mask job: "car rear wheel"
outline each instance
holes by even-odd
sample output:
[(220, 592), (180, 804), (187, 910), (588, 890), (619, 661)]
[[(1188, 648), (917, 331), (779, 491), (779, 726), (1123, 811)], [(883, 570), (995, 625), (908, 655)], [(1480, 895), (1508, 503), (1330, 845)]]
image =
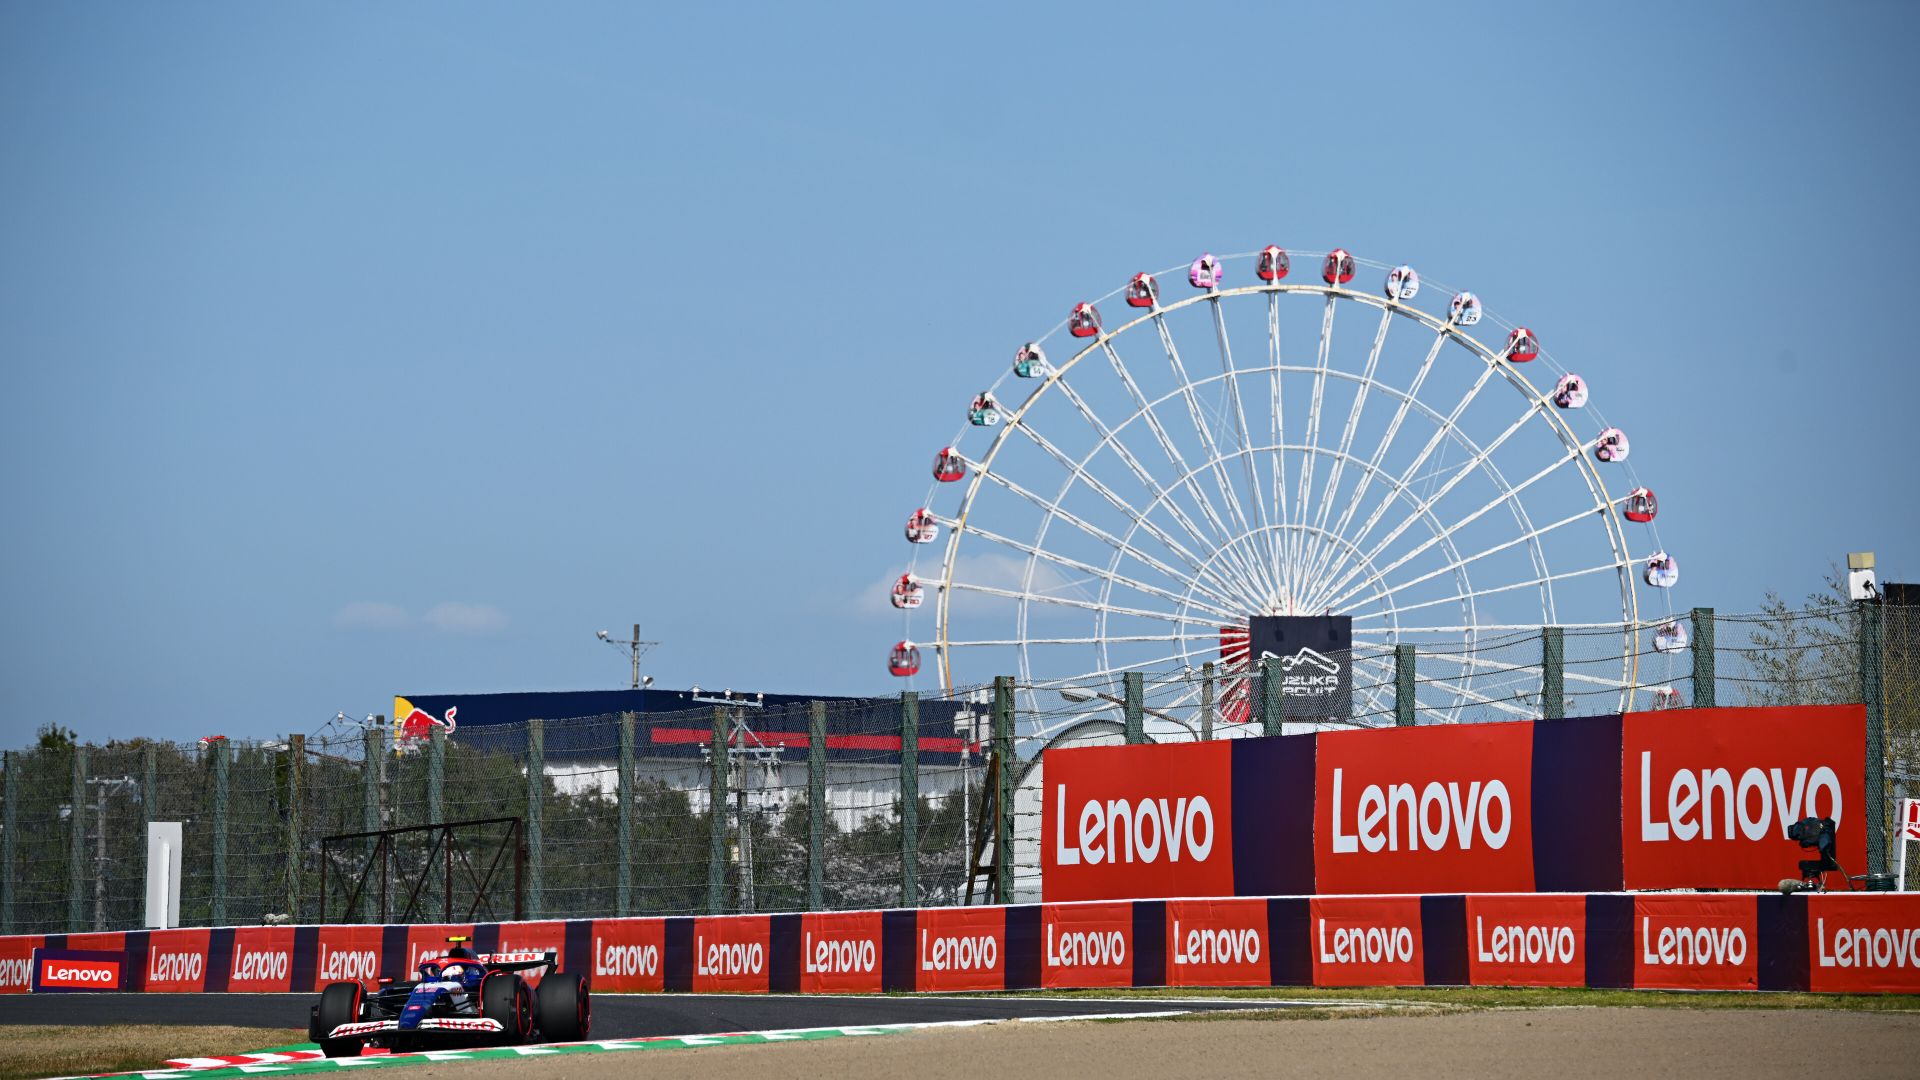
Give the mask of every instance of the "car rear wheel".
[(591, 1005), (587, 981), (578, 974), (551, 972), (542, 979), (538, 988), (538, 1021), (543, 1039), (550, 1041), (575, 1041), (587, 1039), (591, 1028)]
[(357, 1057), (362, 1053), (363, 1042), (357, 1038), (327, 1038), (323, 1036), (343, 1024), (352, 1023), (360, 1019), (363, 988), (360, 984), (351, 982), (335, 982), (326, 986), (315, 1014), (313, 1028), (320, 1037), (317, 1041), (325, 1057)]
[(495, 972), (487, 975), (482, 983), (480, 992), (482, 1017), (498, 1022), (502, 1027), (498, 1040), (506, 1044), (526, 1042), (531, 1036), (533, 1025), (530, 1004), (530, 995), (523, 979), (517, 974), (509, 972)]

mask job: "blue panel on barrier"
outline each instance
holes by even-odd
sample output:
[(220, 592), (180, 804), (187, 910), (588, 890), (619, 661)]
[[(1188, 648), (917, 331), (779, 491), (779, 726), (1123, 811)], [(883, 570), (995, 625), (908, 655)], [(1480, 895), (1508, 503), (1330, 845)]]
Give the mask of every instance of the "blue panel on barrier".
[(1533, 723), (1532, 762), (1532, 830), (1535, 891), (1543, 892), (1586, 892), (1620, 889), (1623, 879), (1620, 767), (1622, 747), (1622, 719), (1616, 715), (1541, 721)]
[(563, 971), (591, 975), (593, 966), (592, 919), (569, 920), (565, 925), (561, 963)]
[(1166, 914), (1164, 901), (1134, 901), (1132, 910), (1133, 985), (1145, 987), (1166, 985)]
[(694, 962), (694, 919), (690, 917), (669, 917), (665, 923), (663, 959), (663, 981), (666, 992), (691, 992)]
[(292, 955), (290, 959), (290, 988), (296, 992), (303, 992), (315, 983), (318, 970), (318, 956), (319, 926), (301, 926), (295, 928)]
[(802, 941), (802, 917), (798, 914), (777, 914), (770, 917), (768, 962), (770, 990), (777, 993), (791, 993), (800, 991)]
[(1630, 988), (1633, 984), (1634, 967), (1633, 938), (1634, 901), (1632, 896), (1617, 894), (1589, 894), (1586, 899), (1586, 985), (1592, 988)]
[(1810, 943), (1808, 933), (1808, 903), (1806, 897), (1764, 894), (1757, 896), (1757, 967), (1758, 985), (1760, 990), (1805, 991), (1810, 988)]
[(1309, 898), (1302, 896), (1270, 898), (1267, 903), (1270, 977), (1271, 984), (1277, 986), (1311, 986), (1313, 980), (1311, 943), (1312, 939), (1311, 906)]
[(1006, 908), (1005, 938), (1006, 942), (1005, 973), (1005, 988), (1009, 990), (1040, 987), (1044, 945), (1042, 938), (1042, 910), (1040, 905), (1019, 905)]
[(1310, 735), (1233, 740), (1231, 753), (1234, 893), (1240, 896), (1300, 895), (1314, 892), (1313, 837), (1316, 739)]
[(917, 925), (917, 910), (891, 910), (883, 912), (882, 937), (883, 992), (913, 992), (916, 988), (914, 967), (915, 961), (915, 936)]
[[(232, 970), (235, 928), (216, 928), (209, 933), (208, 954), (204, 986), (205, 992), (226, 992)], [(145, 971), (142, 964), (142, 978)]]
[(1421, 927), (1424, 983), (1430, 986), (1466, 986), (1470, 981), (1468, 962), (1467, 923), (1464, 895), (1428, 895), (1421, 898)]
[(398, 980), (408, 978), (410, 974), (407, 969), (408, 955), (408, 925), (386, 925), (382, 931), (381, 963), (382, 975)]

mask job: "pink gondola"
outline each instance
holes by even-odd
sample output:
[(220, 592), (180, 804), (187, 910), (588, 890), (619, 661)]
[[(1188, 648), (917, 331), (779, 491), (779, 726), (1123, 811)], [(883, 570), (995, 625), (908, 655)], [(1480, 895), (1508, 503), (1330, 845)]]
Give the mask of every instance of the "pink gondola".
[(1598, 461), (1614, 463), (1626, 460), (1629, 453), (1629, 442), (1624, 432), (1617, 428), (1608, 428), (1603, 431), (1596, 442), (1594, 453)]
[(1189, 272), (1189, 280), (1191, 285), (1196, 288), (1212, 290), (1219, 287), (1222, 279), (1222, 269), (1220, 261), (1209, 253), (1204, 253), (1191, 264)]

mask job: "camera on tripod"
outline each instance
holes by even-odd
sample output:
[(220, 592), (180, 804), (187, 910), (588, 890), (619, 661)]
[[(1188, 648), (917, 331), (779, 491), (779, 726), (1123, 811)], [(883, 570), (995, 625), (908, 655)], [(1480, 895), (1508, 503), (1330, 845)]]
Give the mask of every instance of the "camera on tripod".
[(1807, 817), (1794, 823), (1786, 829), (1788, 838), (1796, 842), (1803, 848), (1813, 850), (1818, 858), (1802, 860), (1798, 863), (1799, 879), (1782, 879), (1778, 885), (1783, 894), (1799, 891), (1812, 892), (1825, 890), (1825, 876), (1829, 871), (1840, 870), (1850, 890), (1853, 885), (1836, 859), (1836, 825), (1832, 818)]

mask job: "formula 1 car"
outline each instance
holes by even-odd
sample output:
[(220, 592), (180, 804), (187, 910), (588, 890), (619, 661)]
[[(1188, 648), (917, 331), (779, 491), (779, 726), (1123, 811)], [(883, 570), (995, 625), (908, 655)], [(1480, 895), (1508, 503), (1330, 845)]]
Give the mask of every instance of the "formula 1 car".
[[(555, 952), (476, 955), (466, 948), (467, 937), (449, 937), (446, 955), (420, 958), (412, 981), (380, 978), (374, 990), (358, 982), (330, 982), (310, 1012), (309, 1035), (327, 1057), (358, 1057), (368, 1045), (399, 1052), (433, 1048), (542, 1041), (575, 1041), (587, 1038), (592, 1024), (588, 981), (580, 975), (560, 972)], [(545, 969), (537, 987), (530, 986), (520, 972)]]

